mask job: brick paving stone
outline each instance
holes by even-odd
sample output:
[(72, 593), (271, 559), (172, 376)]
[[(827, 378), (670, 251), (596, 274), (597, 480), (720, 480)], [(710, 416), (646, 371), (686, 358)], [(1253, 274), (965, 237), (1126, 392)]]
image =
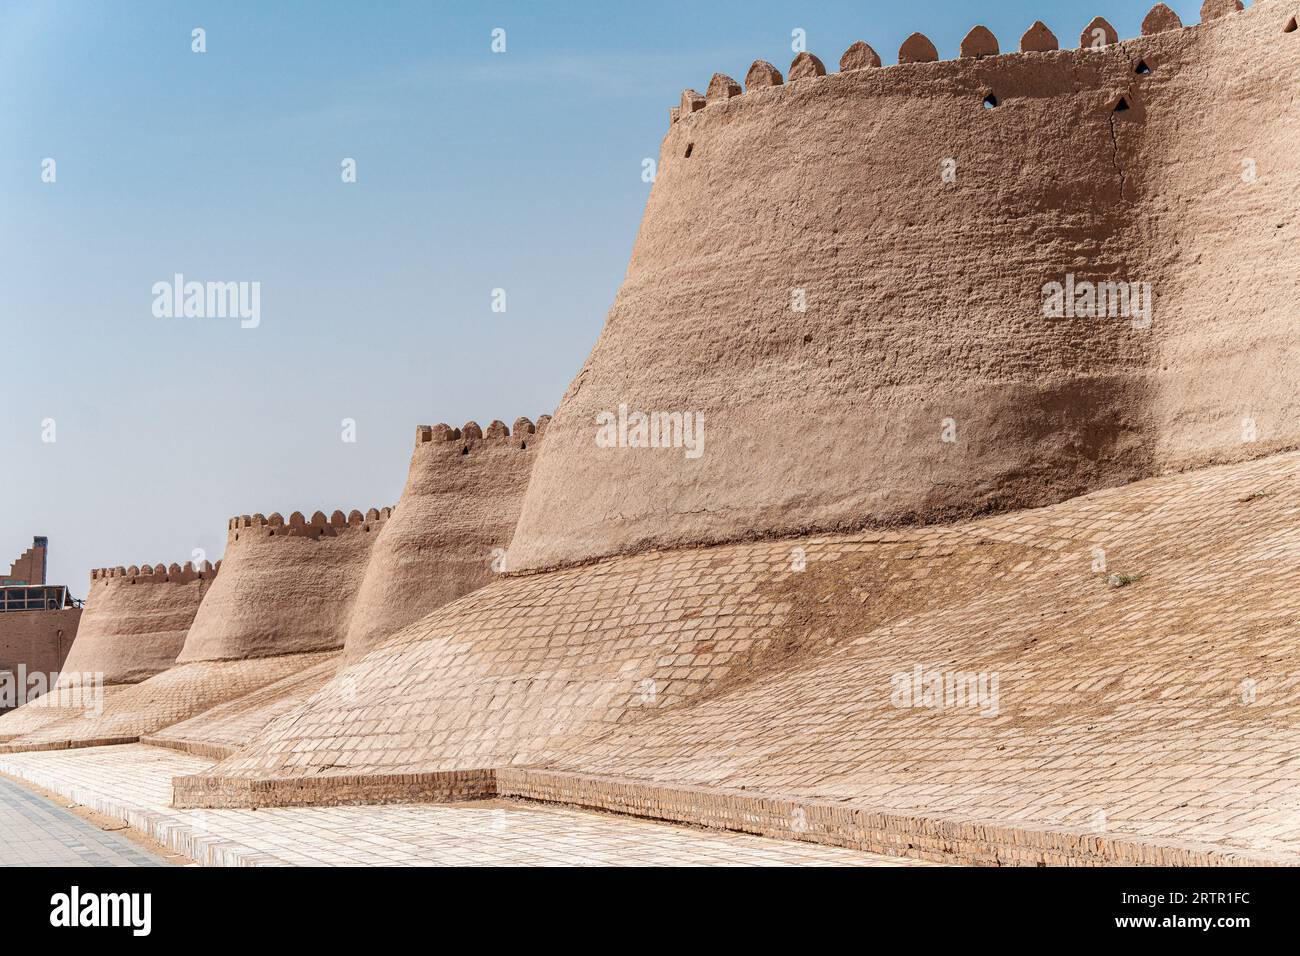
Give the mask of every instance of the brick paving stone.
[(0, 770), (67, 796), (99, 812), (125, 820), (173, 850), (206, 863), (262, 865), (648, 865), (837, 865), (860, 866), (925, 865), (913, 860), (670, 825), (525, 802), (500, 800), (444, 805), (322, 807), (250, 810), (179, 810), (169, 807), (172, 777), (207, 769), (212, 760), (171, 750), (138, 744), (120, 746), (0, 755)]
[[(675, 786), (729, 788), (842, 803), (881, 812), (1063, 830), (1086, 836), (1117, 836), (1300, 860), (1300, 644), (1295, 639), (1300, 573), (1300, 453), (1292, 453), (1153, 479), (1036, 509), (956, 525), (832, 535), (645, 554), (547, 573), (504, 578), (437, 611), (339, 674), (313, 697), (195, 782), (195, 797), (269, 778), (309, 780), (326, 802), (332, 779), (528, 765)], [(927, 672), (998, 675), (997, 714), (972, 707), (894, 707), (890, 682), (920, 665)], [(1111, 574), (1134, 576), (1116, 587)]]
[(166, 860), (150, 853), (118, 833), (105, 831), (13, 781), (0, 777), (0, 866), (167, 866)]

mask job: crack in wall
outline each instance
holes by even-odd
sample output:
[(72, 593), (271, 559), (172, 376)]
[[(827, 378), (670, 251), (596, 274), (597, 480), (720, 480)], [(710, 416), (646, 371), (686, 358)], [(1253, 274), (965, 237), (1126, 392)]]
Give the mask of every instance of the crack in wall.
[(1115, 118), (1113, 115), (1110, 119), (1110, 165), (1114, 166), (1115, 172), (1119, 173), (1119, 200), (1125, 198), (1125, 171), (1119, 163), (1119, 140), (1115, 135)]
[[(1115, 170), (1119, 175), (1119, 199), (1125, 199), (1125, 187), (1127, 180), (1123, 166), (1119, 165), (1119, 136), (1115, 131), (1115, 112), (1113, 108), (1110, 112), (1110, 165), (1114, 166)], [(1132, 86), (1125, 91), (1125, 100), (1128, 104), (1128, 108), (1132, 109)]]

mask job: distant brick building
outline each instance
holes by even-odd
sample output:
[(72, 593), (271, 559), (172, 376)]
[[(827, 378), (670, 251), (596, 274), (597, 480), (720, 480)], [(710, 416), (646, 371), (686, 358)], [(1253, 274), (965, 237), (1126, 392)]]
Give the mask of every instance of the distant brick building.
[[(32, 546), (11, 564), (8, 575), (0, 576), (0, 686), (25, 684), (25, 676), (37, 673), (52, 675), (61, 669), (76, 634), (82, 609), (64, 585), (46, 584), (48, 538), (35, 536)], [(0, 712), (9, 708), (4, 696), (0, 693)]]
[(0, 586), (15, 585), (45, 585), (48, 545), (48, 538), (39, 536), (33, 538), (33, 545), (11, 564), (9, 575), (0, 578)]

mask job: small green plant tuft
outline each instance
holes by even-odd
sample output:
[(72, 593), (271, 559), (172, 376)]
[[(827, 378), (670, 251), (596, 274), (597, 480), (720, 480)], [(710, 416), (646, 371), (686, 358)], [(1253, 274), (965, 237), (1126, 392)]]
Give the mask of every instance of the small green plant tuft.
[(1108, 582), (1112, 588), (1121, 588), (1138, 582), (1146, 576), (1142, 573), (1131, 574), (1124, 573), (1110, 575)]

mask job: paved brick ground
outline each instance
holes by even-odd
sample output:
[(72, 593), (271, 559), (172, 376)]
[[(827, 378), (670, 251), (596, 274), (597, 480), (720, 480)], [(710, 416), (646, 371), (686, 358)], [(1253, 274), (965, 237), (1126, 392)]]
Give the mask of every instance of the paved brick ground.
[(166, 866), (165, 861), (149, 853), (119, 834), (105, 831), (10, 780), (0, 778), (0, 866)]
[(419, 805), (243, 810), (176, 810), (169, 807), (172, 776), (204, 771), (213, 761), (181, 752), (138, 745), (0, 755), (0, 771), (25, 779), (114, 817), (125, 819), (161, 843), (202, 862), (235, 865), (845, 865), (923, 865), (915, 861), (721, 832), (712, 832), (536, 804), (499, 800), (443, 806)]
[[(656, 553), (495, 582), (427, 617), (328, 682), (306, 705), (273, 724), (207, 775), (216, 784), (293, 777), (312, 782), (326, 802), (331, 778), (527, 765), (676, 787), (721, 788), (849, 804), (869, 812), (1039, 828), (1300, 862), (1300, 642), (1296, 638), (1300, 560), (1300, 452), (1149, 480), (1036, 509), (963, 524)], [(905, 699), (921, 676), (951, 683), (962, 675), (986, 682), (985, 701)]]
[[(883, 591), (875, 582), (892, 569), (879, 546), (835, 538), (807, 542), (808, 568), (795, 594), (788, 639), (816, 650), (786, 658), (779, 672), (678, 710), (661, 709), (598, 740), (572, 743), (552, 767), (676, 784), (723, 787), (847, 802), (881, 811), (1056, 828), (1087, 835), (1136, 838), (1300, 862), (1300, 805), (1296, 797), (1300, 747), (1300, 643), (1296, 639), (1300, 544), (1300, 455), (1290, 453), (1254, 462), (1166, 477), (948, 530), (907, 560), (933, 593), (926, 604), (875, 627), (846, 597), (859, 588), (870, 605)], [(911, 676), (918, 666), (925, 672), (998, 675), (998, 706), (991, 711), (980, 706), (900, 707), (894, 701), (895, 675)], [(987, 542), (972, 548), (959, 537), (977, 532)], [(1132, 582), (1116, 588), (1108, 574), (1132, 574)], [(1008, 546), (1024, 549), (1014, 564), (1003, 560)]]

